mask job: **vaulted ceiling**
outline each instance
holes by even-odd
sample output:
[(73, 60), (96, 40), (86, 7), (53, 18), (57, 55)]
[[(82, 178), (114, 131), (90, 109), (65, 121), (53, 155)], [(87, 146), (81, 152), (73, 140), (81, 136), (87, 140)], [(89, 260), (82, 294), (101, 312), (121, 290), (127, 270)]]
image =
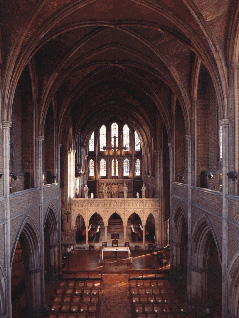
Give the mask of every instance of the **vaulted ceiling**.
[(33, 91), (33, 101), (38, 110), (40, 123), (44, 123), (47, 110), (51, 102), (55, 105), (55, 115), (59, 120), (59, 125), (62, 129), (71, 117), (75, 132), (81, 128), (87, 131), (88, 127), (112, 116), (117, 116), (134, 127), (141, 127), (144, 131), (154, 133), (157, 123), (156, 118), (159, 113), (166, 128), (170, 133), (173, 100), (177, 99), (181, 105), (186, 123), (189, 118), (191, 99), (194, 95), (192, 86), (195, 66), (198, 61), (202, 62), (208, 70), (214, 83), (218, 99), (226, 101), (227, 77), (228, 34), (233, 34), (233, 21), (236, 17), (238, 4), (236, 0), (76, 0), (20, 0), (3, 0), (1, 4), (1, 62), (2, 92), (4, 109), (2, 119), (9, 119), (12, 102), (17, 84), (23, 70), (28, 63), (30, 67)]

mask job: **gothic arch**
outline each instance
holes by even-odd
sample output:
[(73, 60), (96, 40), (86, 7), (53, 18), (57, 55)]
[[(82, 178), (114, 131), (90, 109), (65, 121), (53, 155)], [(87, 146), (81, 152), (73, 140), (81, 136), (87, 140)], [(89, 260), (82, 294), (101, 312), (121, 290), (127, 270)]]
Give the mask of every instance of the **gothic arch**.
[(172, 231), (173, 229), (172, 238), (173, 238), (172, 245), (173, 250), (172, 253), (172, 264), (173, 268), (181, 272), (179, 273), (186, 276), (187, 266), (187, 254), (188, 234), (187, 236), (188, 230), (187, 219), (185, 215), (185, 212), (181, 206), (178, 206), (175, 210), (172, 220), (173, 220)]
[(6, 292), (6, 278), (4, 268), (0, 260), (0, 316), (5, 314), (6, 312), (5, 296)]
[(57, 220), (56, 211), (54, 205), (51, 204), (48, 208), (47, 212), (45, 216), (44, 225), (44, 229), (46, 228), (47, 224), (50, 231), (50, 243), (52, 244), (56, 243), (57, 239)]
[(239, 312), (239, 251), (233, 258), (229, 266), (228, 271), (228, 298), (228, 306), (230, 314), (237, 316), (238, 316)]
[(12, 264), (18, 240), (21, 238), (23, 239), (26, 246), (27, 251), (27, 260), (26, 258), (27, 263), (25, 265), (29, 270), (38, 269), (40, 265), (40, 247), (39, 240), (40, 242), (39, 234), (36, 223), (34, 221), (31, 217), (27, 216), (26, 216), (22, 222), (22, 223), (15, 239), (11, 255), (11, 264)]
[(221, 261), (221, 250), (219, 246), (218, 240), (215, 233), (213, 228), (208, 218), (204, 215), (199, 219), (192, 232), (192, 251), (193, 261), (194, 265), (200, 268), (203, 268), (203, 260), (204, 250), (210, 235), (212, 235), (212, 237), (215, 243)]
[[(89, 213), (88, 218), (88, 224), (91, 218), (94, 214), (98, 214), (101, 218), (104, 224), (105, 224), (104, 213), (102, 216), (102, 211), (100, 212), (95, 211), (94, 213), (93, 211)], [(89, 224), (88, 225), (89, 227)]]
[(111, 211), (107, 219), (106, 227), (107, 226), (108, 226), (109, 221), (113, 214), (117, 213), (116, 214), (119, 216), (121, 216), (119, 217), (123, 220), (122, 221), (124, 225), (124, 220), (125, 220), (123, 215), (120, 215), (122, 214), (118, 211), (111, 212), (113, 211)]

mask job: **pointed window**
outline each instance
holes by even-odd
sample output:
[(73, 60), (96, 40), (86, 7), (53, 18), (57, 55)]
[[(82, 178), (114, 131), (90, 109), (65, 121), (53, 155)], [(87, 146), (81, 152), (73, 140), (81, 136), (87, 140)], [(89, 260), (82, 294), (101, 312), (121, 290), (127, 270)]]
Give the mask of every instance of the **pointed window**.
[(135, 162), (135, 176), (140, 176), (140, 159), (137, 159)]
[(106, 127), (104, 124), (102, 127), (101, 125), (100, 132), (100, 151), (104, 151), (103, 147), (107, 146), (106, 145)]
[[(114, 176), (114, 165), (115, 163), (113, 158), (112, 163), (112, 176)], [(118, 176), (118, 161), (116, 158), (116, 176)]]
[(124, 159), (123, 164), (123, 175), (125, 176), (129, 176), (129, 159), (125, 158), (127, 159)]
[(106, 176), (106, 160), (102, 159), (100, 161), (100, 176)]
[(138, 133), (135, 131), (135, 151), (140, 151), (141, 147), (141, 145)]
[(94, 176), (94, 160), (90, 159), (89, 164), (89, 176)]
[(123, 128), (123, 146), (126, 147), (126, 151), (129, 151), (129, 129), (128, 125), (125, 124)]
[(89, 151), (94, 151), (94, 131), (93, 131), (90, 138), (89, 143)]
[(111, 146), (114, 146), (114, 137), (116, 137), (116, 146), (118, 146), (118, 127), (117, 123), (114, 122), (111, 126)]

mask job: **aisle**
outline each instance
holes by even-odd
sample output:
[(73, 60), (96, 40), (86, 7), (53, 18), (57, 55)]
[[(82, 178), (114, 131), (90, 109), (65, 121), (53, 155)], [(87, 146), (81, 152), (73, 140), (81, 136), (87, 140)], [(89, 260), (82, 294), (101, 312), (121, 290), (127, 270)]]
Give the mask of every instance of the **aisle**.
[(100, 308), (101, 317), (108, 318), (120, 318), (124, 317), (125, 318), (131, 318), (131, 307), (128, 288), (128, 275), (124, 274), (108, 274), (103, 276), (103, 291)]

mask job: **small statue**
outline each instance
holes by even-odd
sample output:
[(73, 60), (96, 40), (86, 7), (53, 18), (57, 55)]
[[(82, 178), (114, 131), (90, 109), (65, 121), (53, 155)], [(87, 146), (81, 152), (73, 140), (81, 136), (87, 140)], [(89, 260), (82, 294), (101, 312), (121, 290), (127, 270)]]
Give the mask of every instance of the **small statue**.
[(85, 183), (84, 190), (85, 199), (88, 199), (88, 193), (89, 189)]
[(106, 198), (107, 198), (107, 193), (108, 189), (106, 185), (103, 187), (103, 197)]
[(146, 188), (144, 184), (143, 183), (142, 192), (142, 198), (146, 198), (145, 197)]
[(125, 183), (124, 184), (123, 190), (124, 192), (124, 198), (128, 198), (127, 197), (128, 188)]

